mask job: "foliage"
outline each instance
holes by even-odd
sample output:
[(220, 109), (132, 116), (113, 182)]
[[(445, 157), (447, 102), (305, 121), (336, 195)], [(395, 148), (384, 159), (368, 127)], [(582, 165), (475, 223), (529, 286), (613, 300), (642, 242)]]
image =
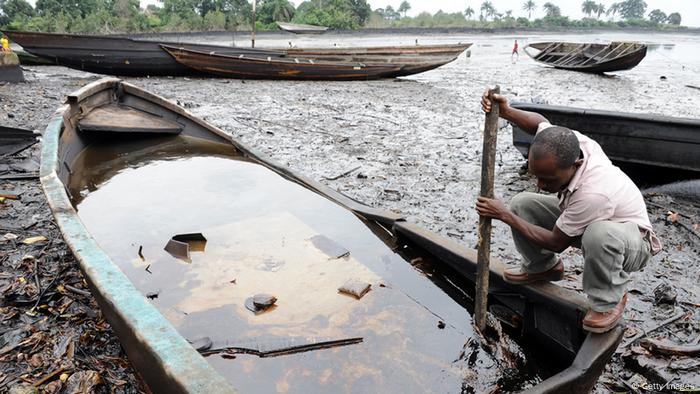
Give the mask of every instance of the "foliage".
[[(676, 12), (666, 15), (663, 11), (655, 9), (644, 19), (646, 4), (643, 0), (626, 0), (611, 4), (607, 10), (603, 4), (588, 0), (581, 2), (582, 9), (587, 16), (580, 20), (573, 20), (561, 15), (561, 10), (553, 1), (545, 3), (542, 7), (546, 12), (545, 18), (531, 20), (531, 12), (538, 8), (533, 0), (523, 1), (523, 10), (528, 12), (528, 17), (514, 17), (512, 11), (498, 12), (490, 0), (483, 1), (478, 9), (467, 7), (463, 13), (452, 13), (440, 11), (432, 14), (425, 11), (414, 17), (406, 16), (411, 7), (408, 0), (402, 2), (398, 9), (389, 6), (372, 11), (366, 0), (305, 0), (296, 9), (289, 0), (258, 0), (256, 24), (257, 29), (277, 29), (275, 21), (288, 21), (326, 26), (338, 29), (402, 27), (525, 28), (545, 29), (550, 27), (613, 28), (636, 27), (670, 29), (680, 27), (681, 15)], [(250, 29), (252, 20), (252, 5), (246, 0), (159, 0), (159, 5), (140, 9), (138, 0), (36, 0), (36, 6), (32, 7), (26, 0), (0, 0), (0, 26), (11, 29), (53, 32), (102, 33), (164, 31), (202, 31)], [(616, 22), (600, 20), (601, 15), (606, 14), (610, 16), (624, 19)], [(479, 20), (471, 19), (479, 11)]]

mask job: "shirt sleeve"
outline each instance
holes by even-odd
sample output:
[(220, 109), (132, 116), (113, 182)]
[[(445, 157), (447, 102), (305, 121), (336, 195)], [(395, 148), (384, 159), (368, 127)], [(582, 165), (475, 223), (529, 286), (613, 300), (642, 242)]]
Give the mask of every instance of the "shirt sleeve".
[(536, 134), (545, 129), (553, 126), (551, 123), (547, 122), (543, 122), (539, 123), (536, 133)]
[(576, 237), (583, 234), (587, 226), (594, 222), (610, 219), (614, 213), (614, 209), (608, 197), (604, 195), (595, 193), (587, 193), (584, 195), (578, 195), (577, 198), (570, 200), (569, 204), (556, 221), (556, 226), (563, 232), (570, 237)]

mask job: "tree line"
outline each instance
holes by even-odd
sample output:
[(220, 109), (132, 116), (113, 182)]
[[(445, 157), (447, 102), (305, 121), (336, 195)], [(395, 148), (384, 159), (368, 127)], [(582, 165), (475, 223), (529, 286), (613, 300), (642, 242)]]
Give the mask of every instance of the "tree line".
[[(277, 29), (275, 22), (279, 21), (327, 26), (334, 29), (352, 29), (364, 27), (461, 27), (484, 28), (545, 28), (551, 26), (594, 27), (621, 27), (632, 26), (669, 28), (681, 26), (681, 15), (676, 12), (668, 14), (657, 8), (648, 13), (645, 0), (625, 0), (608, 5), (590, 0), (583, 1), (580, 9), (587, 16), (577, 21), (561, 14), (561, 8), (549, 0), (540, 6), (533, 0), (524, 1), (521, 10), (527, 12), (527, 17), (515, 17), (512, 10), (498, 11), (491, 0), (484, 1), (474, 8), (470, 6), (463, 12), (450, 13), (439, 11), (433, 14), (424, 12), (412, 17), (407, 15), (411, 8), (409, 1), (403, 1), (397, 9), (389, 6), (372, 10), (366, 0), (305, 0), (296, 7), (287, 0), (258, 0), (256, 6), (256, 29)], [(25, 0), (0, 0), (0, 26), (11, 29), (53, 32), (98, 33), (185, 31), (244, 30), (252, 28), (253, 8), (249, 0), (159, 0), (159, 6), (150, 5), (144, 9), (139, 8), (139, 0), (37, 0), (34, 7)], [(532, 12), (540, 9), (545, 11), (544, 18), (532, 19)]]

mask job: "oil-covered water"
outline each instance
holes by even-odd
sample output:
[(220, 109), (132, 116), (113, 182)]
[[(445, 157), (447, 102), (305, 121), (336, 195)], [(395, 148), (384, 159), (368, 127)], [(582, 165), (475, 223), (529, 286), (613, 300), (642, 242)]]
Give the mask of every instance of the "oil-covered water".
[[(482, 356), (469, 368), (462, 359), (464, 345), (472, 336), (471, 319), (466, 310), (430, 279), (396, 253), (372, 231), (382, 232), (327, 199), (237, 154), (232, 146), (180, 136), (117, 145), (108, 143), (90, 145), (77, 159), (69, 185), (80, 218), (103, 250), (188, 340), (210, 337), (214, 349), (230, 346), (251, 349), (273, 349), (285, 343), (313, 344), (319, 341), (363, 338), (361, 343), (282, 356), (262, 358), (251, 354), (211, 354), (206, 359), (243, 392), (460, 392), (467, 375), (474, 374), (473, 369), (496, 370), (494, 362)], [(207, 242), (189, 253), (189, 259), (178, 258), (163, 249), (174, 235), (201, 233)], [(258, 315), (245, 308), (245, 300), (259, 292), (277, 296), (276, 308)], [(371, 291), (359, 300), (337, 291), (350, 278), (371, 284)], [(349, 254), (327, 252), (331, 250), (347, 250)], [(313, 242), (322, 236), (326, 243)]]

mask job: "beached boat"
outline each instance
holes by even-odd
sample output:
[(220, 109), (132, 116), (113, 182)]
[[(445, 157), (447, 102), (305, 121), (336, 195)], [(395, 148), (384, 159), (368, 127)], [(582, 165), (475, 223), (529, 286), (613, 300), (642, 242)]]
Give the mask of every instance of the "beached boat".
[[(678, 118), (656, 115), (624, 113), (610, 111), (538, 104), (522, 103), (512, 103), (512, 107), (541, 114), (553, 124), (574, 129), (590, 137), (598, 142), (611, 160), (621, 163), (631, 163), (654, 167), (686, 170), (700, 172), (700, 119)], [(533, 137), (513, 124), (513, 142), (517, 149), (526, 157)]]
[(401, 72), (403, 67), (393, 64), (365, 64), (357, 62), (348, 63), (344, 62), (318, 61), (306, 58), (254, 58), (243, 55), (232, 56), (215, 52), (204, 52), (164, 45), (163, 49), (172, 55), (175, 60), (183, 65), (200, 72), (223, 77), (248, 79), (319, 80), (347, 81), (352, 80), (368, 80), (391, 77)]
[[(20, 45), (27, 52), (65, 67), (101, 74), (125, 76), (185, 76), (197, 74), (195, 71), (180, 64), (160, 48), (161, 42), (131, 39), (123, 37), (27, 32), (6, 30), (5, 32), (12, 41)], [(237, 47), (226, 47), (209, 45), (182, 43), (164, 43), (204, 51), (214, 51), (234, 55), (245, 54), (249, 56), (284, 56), (284, 53), (274, 51)]]
[(328, 30), (328, 27), (315, 25), (302, 24), (298, 24), (283, 22), (275, 22), (282, 30), (298, 34), (319, 34), (324, 32)]
[[(476, 269), (476, 251), (411, 224), (397, 214), (369, 207), (267, 159), (224, 132), (165, 99), (114, 78), (104, 78), (72, 93), (51, 120), (42, 138), (41, 183), (64, 240), (78, 260), (88, 284), (132, 362), (152, 390), (159, 392), (213, 393), (294, 391), (321, 392), (355, 391), (378, 392), (459, 392), (488, 371), (478, 369), (484, 355), (471, 344), (472, 326), (467, 311)], [(588, 393), (622, 338), (622, 326), (604, 334), (587, 334), (580, 326), (587, 307), (584, 297), (549, 282), (530, 286), (510, 286), (500, 279), (504, 263), (492, 258), (489, 303), (496, 316), (509, 326), (514, 338), (525, 338), (552, 367), (528, 393)], [(357, 298), (339, 294), (339, 288), (357, 288)], [(272, 297), (250, 297), (257, 293), (270, 293), (278, 299), (271, 307)]]
[(422, 45), (392, 46), (364, 47), (290, 48), (277, 50), (286, 52), (288, 57), (307, 58), (317, 60), (344, 62), (357, 62), (374, 65), (383, 64), (393, 64), (402, 66), (401, 72), (395, 76), (404, 76), (419, 73), (433, 69), (456, 60), (459, 55), (470, 47), (473, 43), (458, 43), (456, 44)]
[(36, 143), (37, 141), (37, 134), (30, 130), (29, 130), (0, 126), (0, 159), (17, 153)]
[(524, 49), (527, 54), (536, 61), (557, 68), (593, 73), (604, 73), (631, 69), (640, 63), (647, 53), (647, 45), (631, 42), (613, 42), (609, 44), (557, 42), (542, 42), (528, 45)]

